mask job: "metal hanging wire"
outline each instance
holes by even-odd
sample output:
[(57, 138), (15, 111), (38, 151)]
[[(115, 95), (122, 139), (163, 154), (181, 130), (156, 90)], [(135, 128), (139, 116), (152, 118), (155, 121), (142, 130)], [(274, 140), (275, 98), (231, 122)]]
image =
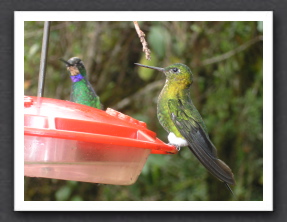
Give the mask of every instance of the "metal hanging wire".
[(48, 49), (49, 39), (50, 25), (50, 21), (45, 21), (44, 24), (44, 30), (43, 34), (42, 47), (40, 64), (39, 77), (38, 84), (38, 88), (37, 97), (43, 97), (44, 91), (45, 76), (47, 59)]

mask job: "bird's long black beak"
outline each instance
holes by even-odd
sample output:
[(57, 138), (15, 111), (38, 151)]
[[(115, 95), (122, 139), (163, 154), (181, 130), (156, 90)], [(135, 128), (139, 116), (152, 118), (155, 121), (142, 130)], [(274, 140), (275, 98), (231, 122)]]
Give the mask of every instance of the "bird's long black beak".
[(65, 63), (68, 67), (73, 66), (72, 64), (61, 58), (59, 60)]
[(164, 68), (150, 66), (144, 65), (137, 63), (133, 63), (136, 65), (143, 67), (152, 69), (157, 70), (163, 72), (164, 72)]

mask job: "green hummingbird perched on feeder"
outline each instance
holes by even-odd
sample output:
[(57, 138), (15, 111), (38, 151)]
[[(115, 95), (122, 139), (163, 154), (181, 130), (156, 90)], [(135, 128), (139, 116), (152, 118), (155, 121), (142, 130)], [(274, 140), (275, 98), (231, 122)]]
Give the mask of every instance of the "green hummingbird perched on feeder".
[(86, 74), (86, 70), (84, 65), (81, 59), (77, 57), (73, 57), (66, 61), (61, 58), (60, 60), (65, 63), (70, 74), (70, 77), (72, 81), (71, 100), (73, 102), (89, 106), (100, 109), (102, 108), (101, 105), (99, 96), (96, 94), (93, 88), (87, 78)]
[(158, 98), (157, 109), (157, 115), (160, 123), (169, 134), (168, 137), (169, 144), (176, 146), (178, 150), (182, 147), (188, 146), (191, 151), (209, 172), (221, 181), (224, 182), (228, 189), (232, 192), (232, 191), (228, 184), (235, 184), (234, 176), (230, 168), (221, 160), (217, 156), (217, 150), (209, 138), (205, 124), (200, 114), (192, 102), (190, 95), (190, 88), (193, 82), (193, 75), (189, 67), (183, 64), (174, 64), (164, 68), (143, 65), (141, 64), (135, 63), (136, 65), (160, 71), (164, 73), (166, 77), (166, 82)]

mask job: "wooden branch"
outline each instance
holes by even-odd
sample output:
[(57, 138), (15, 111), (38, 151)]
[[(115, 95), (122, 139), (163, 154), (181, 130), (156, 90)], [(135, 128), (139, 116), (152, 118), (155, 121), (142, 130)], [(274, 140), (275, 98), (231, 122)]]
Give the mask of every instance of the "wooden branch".
[(202, 61), (201, 65), (209, 65), (211, 64), (220, 62), (229, 58), (242, 51), (243, 51), (252, 45), (258, 42), (263, 40), (263, 38), (262, 36), (258, 36), (253, 39), (247, 42), (232, 50), (223, 54), (207, 59)]
[(145, 52), (146, 58), (147, 60), (151, 60), (151, 56), (150, 54), (151, 52), (149, 48), (148, 49), (148, 44), (146, 40), (145, 39), (145, 35), (144, 33), (140, 28), (137, 21), (133, 21), (136, 31), (139, 37), (143, 47), (143, 52)]

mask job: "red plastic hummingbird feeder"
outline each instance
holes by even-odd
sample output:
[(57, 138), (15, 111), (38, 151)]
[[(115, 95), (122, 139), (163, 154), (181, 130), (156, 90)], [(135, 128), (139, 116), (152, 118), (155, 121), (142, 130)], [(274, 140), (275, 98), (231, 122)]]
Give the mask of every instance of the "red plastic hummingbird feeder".
[(108, 184), (129, 185), (134, 183), (137, 179), (147, 159), (150, 154), (173, 154), (177, 153), (177, 149), (173, 146), (164, 143), (156, 137), (155, 133), (147, 129), (145, 123), (128, 116), (109, 108), (105, 111), (72, 102), (42, 97), (43, 93), (50, 23), (45, 21), (44, 30), (38, 89), (38, 93), (37, 97), (29, 96), (24, 96), (24, 159), (25, 165), (24, 176), (50, 178)]
[(105, 111), (91, 107), (67, 101), (40, 97), (24, 96), (24, 120), (25, 150), (24, 154), (25, 158), (25, 176), (51, 178), (99, 183), (110, 184), (129, 185), (134, 183), (137, 179), (147, 159), (150, 154), (173, 154), (178, 152), (175, 147), (166, 144), (157, 138), (155, 133), (147, 129), (145, 123), (128, 116), (109, 108)]

